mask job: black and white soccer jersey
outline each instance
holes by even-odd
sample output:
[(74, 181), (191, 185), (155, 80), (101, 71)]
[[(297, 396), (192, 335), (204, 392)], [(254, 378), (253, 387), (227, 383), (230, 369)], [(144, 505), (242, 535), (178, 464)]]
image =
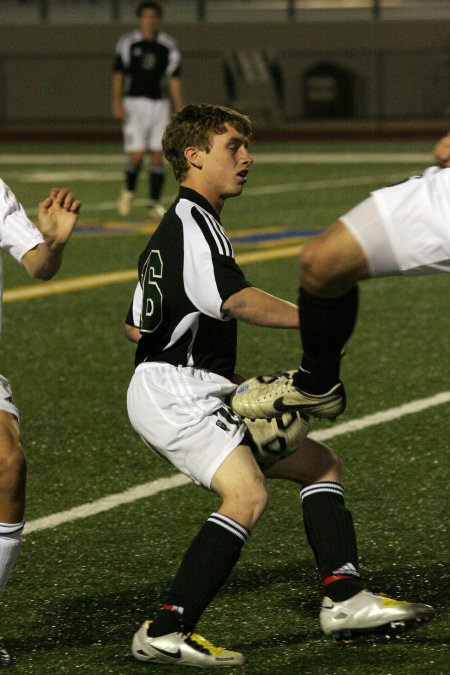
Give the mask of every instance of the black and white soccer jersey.
[(131, 97), (144, 97), (157, 100), (167, 98), (168, 94), (166, 86), (167, 77), (179, 77), (181, 69), (181, 55), (174, 40), (164, 32), (159, 32), (153, 40), (146, 39), (140, 30), (136, 29), (122, 36), (116, 46), (113, 68), (114, 72), (122, 72), (124, 76), (123, 95)]
[(246, 279), (234, 259), (232, 247), (215, 211), (205, 198), (189, 188), (181, 187), (177, 199), (166, 214), (139, 259), (139, 281), (127, 318), (127, 324), (140, 327), (142, 336), (138, 344), (135, 362), (136, 366), (145, 361), (164, 361), (173, 365), (192, 366), (211, 371), (228, 378), (233, 376), (236, 361), (237, 321), (223, 316), (221, 310), (222, 304), (230, 296), (251, 285)]

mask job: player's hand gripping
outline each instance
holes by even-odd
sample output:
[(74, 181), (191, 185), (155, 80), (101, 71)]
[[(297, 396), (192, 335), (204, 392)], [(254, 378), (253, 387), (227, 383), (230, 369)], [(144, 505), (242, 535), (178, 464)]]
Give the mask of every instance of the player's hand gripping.
[(78, 216), (81, 206), (81, 201), (74, 199), (73, 194), (66, 188), (59, 188), (55, 187), (51, 189), (48, 197), (39, 203), (38, 208), (38, 227), (42, 234), (47, 244), (50, 248), (64, 246), (69, 239), (77, 222)]

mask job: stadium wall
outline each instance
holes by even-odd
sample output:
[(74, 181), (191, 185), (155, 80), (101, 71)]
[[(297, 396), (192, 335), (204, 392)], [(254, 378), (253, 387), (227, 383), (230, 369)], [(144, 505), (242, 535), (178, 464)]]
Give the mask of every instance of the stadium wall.
[[(379, 122), (418, 120), (435, 120), (445, 128), (450, 114), (450, 39), (448, 23), (440, 21), (342, 22), (279, 24), (166, 24), (164, 28), (176, 38), (184, 56), (183, 80), (187, 102), (214, 102), (234, 105), (250, 113), (261, 128), (297, 125), (306, 121), (308, 103), (305, 99), (305, 72), (325, 60), (350, 75), (352, 108), (344, 114), (354, 123), (373, 120)], [(110, 88), (112, 56), (115, 44), (120, 35), (134, 26), (118, 25), (85, 26), (77, 25), (3, 26), (0, 48), (0, 133), (10, 135), (32, 132), (75, 133), (113, 135), (119, 133), (118, 123), (112, 120)], [(276, 65), (276, 73), (244, 72), (239, 67), (232, 72), (226, 68), (236, 54), (245, 59), (260, 54)]]

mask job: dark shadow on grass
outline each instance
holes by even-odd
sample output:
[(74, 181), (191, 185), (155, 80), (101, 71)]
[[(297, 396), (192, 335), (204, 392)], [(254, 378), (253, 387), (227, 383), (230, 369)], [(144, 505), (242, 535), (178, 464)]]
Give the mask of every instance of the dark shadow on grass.
[[(135, 586), (117, 593), (105, 595), (100, 592), (96, 595), (73, 597), (51, 603), (42, 608), (36, 635), (29, 634), (22, 640), (10, 641), (11, 650), (22, 654), (51, 651), (57, 648), (73, 648), (91, 645), (106, 646), (121, 644), (129, 645), (133, 633), (144, 619), (151, 616), (157, 610), (163, 590), (161, 583), (145, 584), (139, 587)], [(253, 597), (249, 602), (249, 596), (258, 594), (263, 588), (278, 589), (278, 605), (303, 615), (314, 622), (312, 631), (292, 631), (271, 637), (233, 645), (235, 649), (266, 648), (297, 644), (323, 639), (318, 620), (321, 592), (314, 566), (309, 559), (298, 563), (263, 567), (247, 564), (237, 568), (220, 594), (234, 599), (248, 610), (250, 602), (257, 605)], [(391, 567), (371, 573), (365, 579), (367, 588), (401, 599), (408, 599), (426, 602), (435, 606), (439, 614), (439, 608), (443, 609), (449, 581), (449, 570), (441, 564), (423, 566)], [(448, 644), (448, 637), (428, 637), (420, 631), (411, 635), (407, 634), (398, 639), (415, 643), (443, 645)], [(124, 652), (124, 663), (130, 661), (125, 647)], [(298, 591), (291, 589), (297, 585)]]
[[(364, 586), (373, 593), (381, 593), (399, 599), (411, 600), (431, 604), (437, 608), (444, 608), (448, 607), (447, 594), (450, 584), (450, 567), (437, 563), (433, 565), (419, 566), (411, 565), (402, 567), (394, 566), (368, 572), (362, 571)], [(290, 562), (285, 565), (270, 567), (253, 566), (249, 564), (236, 568), (222, 592), (230, 595), (260, 590), (265, 587), (288, 584), (291, 588), (293, 584), (299, 588), (297, 597), (301, 598), (302, 606), (317, 608), (317, 602), (321, 600), (322, 591), (319, 579), (313, 562), (309, 559), (294, 564)]]

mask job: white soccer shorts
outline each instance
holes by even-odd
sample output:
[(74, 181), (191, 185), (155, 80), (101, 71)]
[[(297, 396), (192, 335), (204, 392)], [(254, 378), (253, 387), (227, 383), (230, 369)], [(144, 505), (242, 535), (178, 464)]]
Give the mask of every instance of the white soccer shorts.
[(13, 414), (19, 421), (19, 412), (13, 400), (12, 395), (11, 388), (8, 380), (4, 376), (0, 375), (0, 410)]
[(176, 366), (159, 362), (141, 363), (136, 369), (128, 388), (127, 401), (128, 413), (132, 426), (148, 446), (196, 483), (210, 489), (211, 481), (217, 470), (229, 454), (242, 442), (246, 429), (240, 418), (225, 402), (236, 386), (229, 380), (211, 372), (189, 367)]
[(123, 100), (126, 116), (123, 125), (124, 149), (126, 153), (143, 151), (147, 150), (154, 151), (162, 151), (162, 138), (166, 127), (170, 118), (170, 102), (167, 100), (153, 100), (141, 97), (125, 97)]
[(354, 235), (367, 256), (371, 276), (376, 277), (405, 274), (409, 275), (450, 272), (450, 169), (441, 169), (437, 167), (429, 167), (422, 176), (413, 177), (401, 183), (374, 191), (371, 196), (339, 218)]

